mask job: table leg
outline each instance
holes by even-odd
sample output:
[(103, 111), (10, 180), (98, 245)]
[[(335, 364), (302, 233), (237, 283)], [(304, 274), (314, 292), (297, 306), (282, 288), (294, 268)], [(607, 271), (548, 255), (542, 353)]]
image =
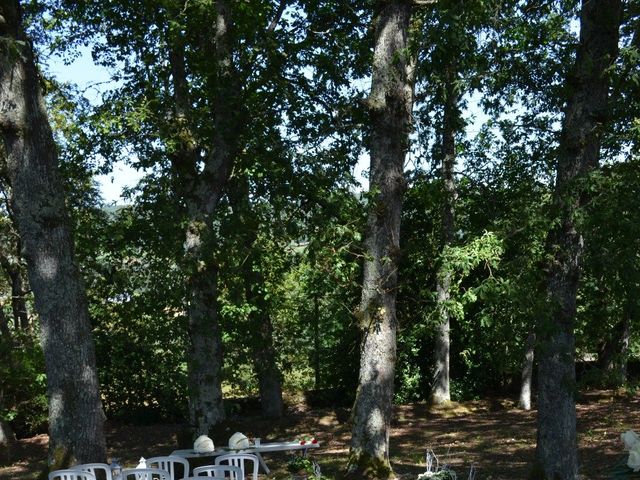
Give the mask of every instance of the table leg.
[(267, 466), (260, 452), (254, 452), (254, 454), (258, 457), (259, 463), (262, 467), (266, 475), (268, 475), (270, 474), (270, 470)]

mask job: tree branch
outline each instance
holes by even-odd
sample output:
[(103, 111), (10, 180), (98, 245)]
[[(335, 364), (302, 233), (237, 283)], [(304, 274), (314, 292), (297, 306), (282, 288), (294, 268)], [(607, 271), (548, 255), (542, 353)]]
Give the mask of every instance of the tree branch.
[(280, 0), (279, 4), (274, 17), (270, 23), (266, 30), (266, 33), (271, 33), (276, 27), (280, 20), (287, 5), (287, 0)]

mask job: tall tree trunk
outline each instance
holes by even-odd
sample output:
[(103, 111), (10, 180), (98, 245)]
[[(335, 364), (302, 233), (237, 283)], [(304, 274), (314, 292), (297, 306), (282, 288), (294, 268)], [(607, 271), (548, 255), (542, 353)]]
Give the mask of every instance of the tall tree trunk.
[[(13, 252), (9, 251), (0, 252), (0, 266), (8, 278), (11, 286), (12, 302), (12, 312), (15, 329), (28, 329), (30, 325), (27, 307), (26, 296), (28, 294), (25, 270), (21, 260), (21, 254), (22, 248), (20, 240), (14, 228), (10, 227), (7, 233), (11, 242), (15, 241), (15, 248), (12, 248)], [(15, 224), (15, 219), (10, 207), (10, 205), (6, 205), (11, 223)], [(6, 195), (10, 197), (10, 188)]]
[(273, 328), (270, 315), (266, 314), (258, 324), (258, 335), (259, 345), (255, 354), (256, 364), (256, 371), (258, 376), (261, 407), (262, 415), (268, 418), (275, 418), (283, 416), (284, 406), (282, 392), (281, 374), (276, 363), (276, 352), (273, 343)]
[(547, 271), (547, 292), (550, 303), (550, 313), (540, 325), (540, 356), (538, 374), (538, 427), (534, 478), (569, 480), (578, 478), (575, 399), (575, 349), (574, 322), (576, 310), (576, 295), (580, 274), (583, 238), (575, 218), (578, 210), (583, 203), (585, 194), (579, 183), (586, 178), (589, 171), (598, 167), (602, 131), (608, 109), (608, 81), (606, 70), (617, 58), (621, 7), (621, 0), (604, 0), (596, 1), (582, 0), (580, 41), (573, 73), (567, 83), (571, 88), (563, 120), (553, 204), (558, 220), (548, 235), (547, 248), (551, 260)]
[(525, 352), (522, 365), (521, 386), (519, 400), (519, 408), (527, 411), (531, 409), (531, 401), (532, 385), (534, 365), (535, 348), (536, 336), (534, 332), (530, 332), (527, 337), (525, 344)]
[(242, 226), (245, 259), (241, 267), (244, 286), (244, 295), (246, 303), (250, 306), (249, 323), (254, 369), (258, 382), (262, 414), (266, 417), (273, 418), (281, 417), (284, 410), (281, 375), (277, 362), (277, 353), (274, 346), (273, 331), (273, 326), (271, 318), (271, 306), (266, 295), (266, 281), (263, 274), (264, 268), (262, 264), (263, 252), (259, 245), (256, 245), (260, 227), (260, 220), (256, 215), (251, 203), (250, 188), (248, 179), (236, 177), (228, 195), (230, 203), (234, 209), (234, 215), (239, 218)]
[(406, 188), (403, 169), (410, 128), (413, 99), (413, 85), (408, 78), (410, 59), (407, 54), (409, 21), (411, 14), (411, 2), (395, 0), (378, 2), (374, 20), (375, 40), (371, 91), (368, 102), (371, 125), (370, 152), (370, 190), (374, 192), (370, 200), (365, 243), (367, 254), (365, 262), (361, 303), (358, 312), (358, 318), (363, 337), (361, 346), (359, 383), (354, 404), (352, 438), (346, 475), (357, 478), (389, 478), (392, 474), (389, 458), (389, 435), (394, 387), (397, 321), (395, 306), (399, 249), (400, 219), (403, 194)]
[(313, 319), (312, 319), (314, 339), (314, 388), (319, 390), (321, 383), (321, 350), (320, 327), (320, 308), (319, 303), (320, 303), (318, 294), (315, 294), (313, 298)]
[[(232, 15), (230, 6), (226, 0), (219, 0), (214, 3), (215, 13), (214, 37), (215, 75), (212, 84), (212, 98), (214, 134), (212, 144), (206, 148), (198, 143), (190, 128), (191, 106), (186, 73), (184, 39), (178, 36), (172, 39), (170, 58), (174, 84), (175, 116), (179, 147), (171, 162), (177, 177), (178, 190), (184, 200), (187, 212), (187, 224), (184, 247), (184, 263), (189, 291), (187, 311), (190, 348), (188, 355), (188, 379), (190, 419), (196, 435), (207, 434), (225, 418), (221, 381), (223, 358), (217, 299), (217, 280), (218, 270), (215, 258), (215, 235), (213, 227), (213, 216), (228, 181), (234, 157), (237, 112), (233, 100), (239, 93), (234, 89), (237, 82), (234, 76), (231, 46)], [(197, 171), (203, 151), (207, 151), (202, 172)]]
[(25, 330), (29, 328), (29, 318), (27, 309), (26, 298), (27, 291), (24, 273), (17, 257), (12, 258), (8, 256), (0, 256), (0, 265), (9, 278), (11, 286), (12, 302), (12, 312), (15, 328)]
[[(4, 364), (13, 365), (12, 353), (13, 343), (11, 332), (8, 325), (8, 321), (4, 313), (3, 306), (0, 304), (0, 359)], [(10, 456), (10, 451), (12, 446), (15, 441), (15, 436), (9, 424), (0, 417), (0, 447), (6, 447)], [(0, 411), (6, 408), (4, 401), (4, 392), (0, 385)]]
[(281, 375), (276, 362), (276, 353), (273, 342), (273, 330), (268, 303), (265, 299), (264, 284), (264, 278), (258, 269), (254, 268), (253, 262), (248, 261), (245, 271), (245, 286), (247, 302), (254, 307), (249, 319), (256, 334), (254, 340), (254, 365), (258, 380), (262, 414), (267, 417), (272, 418), (282, 417), (284, 408), (282, 393)]
[(623, 310), (623, 316), (616, 324), (610, 333), (609, 339), (607, 338), (598, 354), (598, 366), (606, 374), (607, 386), (616, 387), (623, 385), (627, 379), (627, 363), (630, 345), (631, 327), (634, 306), (632, 299), (625, 302)]
[(101, 462), (106, 460), (105, 438), (103, 430), (104, 416), (100, 400), (93, 342), (85, 292), (78, 268), (74, 261), (73, 243), (61, 185), (58, 175), (56, 150), (39, 86), (39, 79), (29, 42), (23, 32), (18, 2), (14, 0), (1, 0), (0, 5), (2, 19), (0, 34), (2, 41), (0, 67), (0, 127), (6, 159), (6, 173), (11, 189), (11, 203), (28, 268), (29, 279), (41, 325), (41, 339), (46, 365), (49, 405), (49, 462), (54, 467), (67, 466), (71, 462)]
[[(454, 59), (444, 73), (443, 100), (442, 157), (443, 206), (442, 215), (442, 248), (444, 249), (453, 244), (455, 232), (455, 206), (457, 195), (454, 174), (456, 155), (455, 134), (460, 123), (459, 100), (458, 89), (456, 85), (457, 75)], [(450, 298), (451, 272), (445, 265), (438, 273), (436, 286), (437, 298), (437, 309), (440, 321), (436, 329), (434, 356), (435, 364), (433, 389), (431, 398), (433, 403), (440, 404), (450, 402), (450, 378), (449, 374), (450, 346), (450, 316), (446, 305)]]
[(23, 330), (27, 330), (29, 327), (29, 318), (26, 299), (27, 291), (24, 273), (20, 265), (19, 264), (8, 272), (11, 280), (12, 304), (12, 313), (15, 326)]

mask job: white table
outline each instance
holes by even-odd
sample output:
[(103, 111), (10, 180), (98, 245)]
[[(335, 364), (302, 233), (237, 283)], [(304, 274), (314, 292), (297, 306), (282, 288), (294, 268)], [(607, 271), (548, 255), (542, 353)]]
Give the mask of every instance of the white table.
[(196, 452), (192, 449), (175, 450), (170, 454), (186, 458), (192, 458), (215, 457), (226, 454), (233, 453), (250, 453), (256, 455), (265, 473), (269, 476), (270, 472), (261, 454), (263, 453), (302, 450), (305, 457), (308, 449), (314, 449), (320, 447), (319, 443), (312, 443), (308, 441), (303, 446), (298, 442), (282, 442), (262, 443), (259, 445), (253, 445), (244, 449), (231, 449), (226, 447), (216, 448), (213, 452), (200, 453)]

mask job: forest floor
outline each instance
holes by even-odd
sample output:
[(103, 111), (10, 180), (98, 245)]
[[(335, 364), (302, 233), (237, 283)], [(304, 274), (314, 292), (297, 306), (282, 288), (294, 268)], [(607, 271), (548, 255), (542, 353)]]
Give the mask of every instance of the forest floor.
[[(391, 435), (391, 454), (394, 471), (400, 479), (409, 480), (424, 470), (424, 455), (427, 448), (433, 449), (440, 459), (454, 468), (461, 480), (466, 480), (469, 465), (475, 464), (478, 480), (501, 479), (526, 479), (535, 450), (535, 411), (526, 412), (516, 409), (512, 400), (494, 399), (451, 404), (448, 408), (431, 409), (425, 404), (410, 404), (396, 407)], [(629, 429), (640, 432), (640, 392), (632, 395), (606, 391), (593, 391), (582, 395), (577, 405), (580, 466), (583, 479), (605, 479), (613, 466), (625, 458), (619, 434)], [(234, 418), (213, 437), (216, 444), (222, 444), (235, 431), (241, 431), (250, 437), (261, 437), (263, 443), (273, 440), (290, 440), (302, 435), (313, 435), (320, 441), (321, 448), (310, 453), (321, 465), (323, 474), (332, 478), (345, 467), (348, 452), (350, 432), (346, 410), (323, 408), (311, 409), (299, 402), (282, 420), (274, 421), (250, 415)], [(148, 457), (168, 454), (177, 447), (181, 425), (128, 426), (111, 424), (106, 428), (110, 456), (121, 459), (123, 465), (134, 466), (141, 456)], [(47, 435), (21, 439), (11, 453), (0, 450), (0, 479), (35, 479), (46, 458)], [(268, 454), (264, 456), (272, 471), (272, 478), (284, 477), (286, 456)]]

